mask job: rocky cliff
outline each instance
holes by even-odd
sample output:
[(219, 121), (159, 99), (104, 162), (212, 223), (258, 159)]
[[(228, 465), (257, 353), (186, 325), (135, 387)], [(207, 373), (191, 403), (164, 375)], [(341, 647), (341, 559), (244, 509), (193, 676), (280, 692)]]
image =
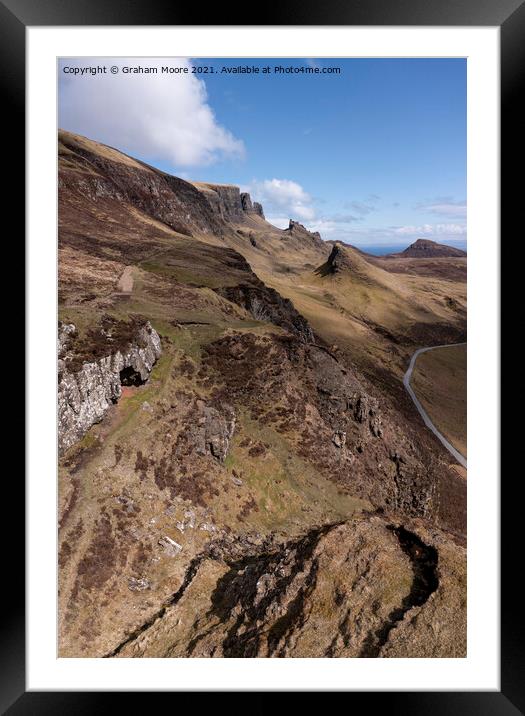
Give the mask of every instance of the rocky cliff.
[(264, 218), (264, 214), (261, 204), (257, 202), (252, 202), (250, 194), (246, 192), (241, 193), (240, 188), (234, 185), (227, 185), (195, 182), (194, 185), (206, 198), (216, 215), (228, 222), (238, 223), (243, 221), (247, 214), (257, 215)]
[[(76, 327), (72, 324), (59, 324), (58, 339), (58, 449), (61, 454), (81, 438), (93, 424), (100, 422), (108, 410), (120, 397), (123, 385), (136, 385), (146, 382), (154, 365), (161, 353), (160, 337), (148, 321), (141, 326), (124, 346), (93, 361), (83, 361), (81, 367), (75, 369), (74, 365), (78, 360), (70, 344), (74, 342)], [(110, 350), (112, 335), (108, 332), (108, 350)]]
[(249, 193), (241, 193), (241, 199), (242, 205), (244, 212), (248, 213), (252, 213), (257, 215), (264, 219), (264, 214), (262, 206), (259, 202), (252, 202), (251, 198)]

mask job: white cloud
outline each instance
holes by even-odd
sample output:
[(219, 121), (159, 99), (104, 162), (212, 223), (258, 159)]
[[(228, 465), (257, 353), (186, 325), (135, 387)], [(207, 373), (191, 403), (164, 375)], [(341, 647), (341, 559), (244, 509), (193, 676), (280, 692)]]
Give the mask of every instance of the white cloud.
[(357, 222), (362, 221), (362, 217), (357, 216), (350, 214), (335, 214), (329, 218), (333, 223), (340, 223), (345, 224)]
[(324, 237), (328, 235), (329, 239), (333, 233), (338, 231), (339, 228), (336, 221), (329, 219), (321, 219), (309, 223), (307, 228), (313, 232), (319, 232), (322, 238), (326, 238)]
[(265, 214), (266, 219), (269, 223), (278, 228), (283, 229), (288, 228), (289, 224), (289, 218), (284, 216), (269, 216)]
[(318, 213), (315, 208), (319, 200), (314, 200), (299, 183), (291, 180), (274, 178), (262, 181), (255, 181), (242, 189), (250, 192), (254, 200), (262, 202), (268, 222), (280, 228), (287, 228), (290, 218), (302, 221), (310, 231), (318, 231), (322, 238), (340, 240), (358, 244), (393, 243), (411, 243), (418, 238), (426, 237), (445, 242), (466, 241), (467, 225), (459, 222), (385, 226), (367, 226), (362, 224), (377, 210), (375, 203), (381, 200), (379, 196), (370, 194), (364, 201), (347, 201), (342, 205), (347, 209), (352, 208), (353, 212)]
[(289, 218), (296, 220), (310, 221), (314, 220), (316, 213), (312, 205), (313, 201), (311, 196), (305, 191), (301, 185), (291, 180), (274, 178), (270, 180), (254, 181), (248, 188), (254, 200), (262, 203), (266, 214), (280, 219), (287, 214), (286, 226)]
[(434, 224), (436, 225), (425, 224), (418, 226), (412, 225), (397, 227), (393, 227), (393, 233), (400, 235), (432, 235), (436, 236), (449, 235), (466, 235), (467, 228), (465, 224), (449, 223), (444, 224)]
[(361, 216), (365, 216), (376, 210), (376, 207), (370, 202), (380, 199), (375, 195), (371, 195), (368, 200), (368, 202), (357, 201), (353, 201), (345, 202), (344, 207), (352, 209)]
[[(380, 244), (391, 245), (395, 244), (407, 246), (418, 238), (427, 237), (439, 242), (452, 243), (457, 242), (464, 243), (466, 239), (466, 226), (461, 224), (432, 224), (376, 227), (356, 226), (354, 217), (341, 215), (323, 216), (304, 223), (310, 231), (318, 231), (323, 239), (341, 240), (351, 244), (362, 245), (373, 245)], [(280, 228), (288, 228), (288, 215), (278, 214), (272, 215), (267, 214), (267, 220), (272, 224)], [(352, 219), (349, 221), (342, 221), (343, 218)]]
[[(342, 237), (346, 236), (345, 228), (341, 228), (341, 222), (340, 222), (333, 218), (319, 218), (312, 221), (305, 222), (305, 225), (308, 230), (312, 232), (319, 232), (322, 239), (329, 239), (341, 236)], [(267, 216), (267, 221), (273, 225), (283, 229), (288, 227), (289, 223), (289, 218), (281, 215), (282, 216)]]
[(449, 197), (439, 198), (432, 202), (419, 204), (415, 207), (421, 211), (422, 211), (445, 217), (456, 218), (466, 218), (467, 209), (466, 202), (456, 202)]
[[(244, 154), (244, 143), (219, 124), (209, 104), (205, 84), (193, 74), (161, 74), (161, 66), (192, 67), (188, 59), (97, 58), (91, 64), (108, 66), (107, 74), (77, 76), (62, 73), (62, 66), (85, 67), (91, 63), (87, 59), (62, 60), (59, 73), (60, 81), (59, 122), (60, 127), (120, 149), (130, 154), (148, 159), (169, 161), (176, 167), (209, 165), (221, 158), (242, 158)], [(123, 74), (122, 66), (135, 66), (139, 65), (158, 68), (157, 74)], [(119, 74), (111, 74), (108, 68), (114, 64), (121, 68)]]

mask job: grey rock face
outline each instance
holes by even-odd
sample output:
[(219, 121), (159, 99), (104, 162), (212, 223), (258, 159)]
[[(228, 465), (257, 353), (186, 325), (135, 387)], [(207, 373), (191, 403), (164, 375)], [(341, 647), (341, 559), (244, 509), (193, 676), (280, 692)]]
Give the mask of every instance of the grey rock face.
[(333, 434), (332, 441), (335, 446), (339, 448), (344, 448), (346, 444), (346, 432), (344, 431), (339, 431)]
[(241, 200), (243, 211), (247, 213), (251, 213), (256, 214), (265, 219), (262, 206), (259, 202), (252, 202), (250, 194), (246, 192), (241, 193)]
[(253, 202), (253, 208), (254, 212), (264, 219), (265, 217), (262, 205), (258, 202)]
[(249, 193), (245, 192), (241, 194), (241, 202), (243, 210), (247, 212), (252, 212), (255, 210), (254, 209), (251, 198)]
[(164, 536), (159, 540), (159, 544), (163, 549), (166, 556), (170, 557), (174, 557), (178, 555), (182, 550), (182, 546), (168, 536)]
[(57, 339), (57, 350), (59, 358), (62, 356), (66, 348), (70, 338), (76, 333), (76, 327), (72, 324), (60, 324)]
[(100, 422), (111, 405), (119, 399), (122, 391), (121, 385), (131, 379), (135, 382), (146, 382), (153, 367), (161, 353), (161, 342), (158, 334), (148, 322), (138, 330), (136, 340), (125, 352), (118, 351), (93, 362), (86, 362), (78, 372), (69, 372), (66, 355), (68, 339), (75, 332), (72, 324), (59, 326), (58, 344), (59, 348), (58, 423), (58, 449), (61, 454), (81, 438), (93, 424)]
[(264, 218), (263, 210), (261, 204), (252, 201), (249, 193), (245, 192), (241, 193), (239, 187), (234, 185), (223, 185), (206, 183), (198, 185), (199, 190), (206, 198), (214, 213), (219, 215), (223, 220), (237, 222), (242, 221), (246, 214), (256, 214)]
[(205, 404), (203, 401), (199, 400), (196, 405), (200, 415), (197, 421), (194, 437), (196, 450), (198, 454), (210, 454), (221, 462), (224, 462), (229, 450), (230, 442), (235, 429), (235, 414), (233, 408), (226, 404), (222, 404), (219, 409)]
[(335, 430), (332, 441), (336, 447), (345, 447), (347, 435), (345, 426), (349, 416), (364, 428), (362, 438), (366, 440), (371, 436), (382, 437), (382, 416), (377, 399), (367, 394), (365, 390), (356, 377), (336, 363), (332, 356), (316, 347), (310, 354), (310, 360), (315, 369), (317, 387), (320, 412)]
[(243, 204), (239, 187), (232, 185), (223, 185), (207, 184), (206, 186), (212, 193), (206, 191), (206, 196), (212, 207), (219, 214), (222, 219), (233, 221), (242, 219), (244, 211)]

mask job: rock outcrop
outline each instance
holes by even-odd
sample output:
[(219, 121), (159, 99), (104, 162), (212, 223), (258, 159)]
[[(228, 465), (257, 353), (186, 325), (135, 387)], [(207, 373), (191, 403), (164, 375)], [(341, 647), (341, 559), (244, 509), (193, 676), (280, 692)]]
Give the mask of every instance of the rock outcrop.
[(389, 413), (385, 414), (385, 409), (352, 372), (342, 365), (324, 348), (301, 341), (294, 335), (282, 336), (272, 335), (257, 337), (246, 334), (223, 338), (206, 346), (202, 375), (212, 380), (218, 374), (225, 386), (216, 392), (216, 400), (229, 400), (236, 408), (248, 409), (251, 415), (296, 442), (299, 453), (329, 479), (333, 480), (345, 490), (370, 501), (375, 506), (393, 510), (401, 514), (431, 518), (437, 510), (436, 477), (428, 467), (424, 454), (406, 431), (402, 432)]
[(464, 657), (466, 653), (466, 629), (464, 604), (466, 597), (465, 550), (453, 544), (444, 533), (426, 528), (416, 520), (409, 529), (376, 516), (314, 528), (301, 538), (281, 545), (266, 546), (232, 559), (229, 544), (218, 544), (193, 562), (180, 589), (157, 616), (146, 623), (114, 650), (111, 657), (371, 657)]
[(240, 194), (241, 202), (243, 211), (250, 213), (254, 211), (252, 201), (249, 193), (244, 192)]
[(200, 455), (209, 454), (222, 463), (226, 458), (235, 428), (235, 414), (233, 408), (226, 403), (222, 403), (219, 409), (213, 406), (205, 404), (203, 400), (197, 400), (198, 417), (192, 428), (195, 450)]
[(378, 282), (374, 275), (374, 267), (367, 262), (363, 255), (359, 250), (352, 246), (334, 242), (331, 251), (325, 264), (319, 267), (316, 271), (319, 275), (334, 275), (348, 273), (357, 278), (360, 278), (367, 283)]
[[(59, 374), (58, 393), (58, 450), (62, 453), (83, 437), (89, 428), (103, 418), (110, 406), (118, 400), (122, 391), (122, 385), (140, 384), (147, 380), (154, 365), (161, 353), (160, 337), (148, 321), (137, 330), (135, 337), (126, 347), (112, 352), (91, 362), (85, 361), (79, 369), (71, 371), (74, 359), (67, 353), (69, 342), (76, 331), (74, 324), (63, 324), (59, 326), (58, 341), (59, 358), (58, 363)], [(108, 340), (108, 352), (111, 345)]]
[(264, 219), (264, 215), (262, 205), (257, 202), (252, 202), (250, 194), (245, 192), (246, 193), (241, 193), (241, 199), (243, 211), (247, 213), (257, 214), (259, 216)]
[(298, 239), (302, 241), (308, 241), (319, 247), (323, 247), (324, 245), (321, 236), (319, 232), (312, 232), (307, 229), (300, 223), (290, 219), (288, 228), (284, 230), (284, 235), (289, 238)]
[(213, 210), (215, 214), (225, 221), (235, 223), (241, 222), (245, 219), (246, 215), (255, 214), (265, 218), (261, 204), (252, 201), (249, 193), (245, 192), (241, 192), (239, 187), (235, 185), (227, 185), (195, 182), (194, 185), (206, 198)]
[(338, 242), (335, 243), (329, 242), (333, 246), (326, 262), (317, 268), (315, 272), (322, 277), (327, 276), (340, 277), (346, 276), (358, 281), (369, 288), (385, 286), (385, 277), (374, 265), (369, 262), (361, 251), (353, 246)]
[(326, 263), (327, 273), (335, 274), (341, 272), (344, 268), (348, 266), (348, 260), (346, 255), (341, 247), (336, 244), (335, 243)]
[(262, 205), (258, 202), (253, 202), (253, 206), (255, 213), (259, 215), (260, 217), (264, 219), (265, 217)]
[(304, 342), (311, 343), (314, 339), (313, 331), (306, 320), (295, 308), (290, 300), (282, 297), (277, 291), (266, 286), (261, 282), (260, 287), (247, 285), (240, 285), (216, 289), (217, 293), (248, 311), (256, 320), (270, 322), (287, 330), (298, 337)]

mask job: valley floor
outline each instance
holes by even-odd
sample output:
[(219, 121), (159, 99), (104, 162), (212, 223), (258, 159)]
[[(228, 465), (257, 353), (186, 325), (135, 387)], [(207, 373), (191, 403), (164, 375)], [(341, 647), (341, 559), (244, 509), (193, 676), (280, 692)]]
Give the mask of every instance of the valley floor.
[(413, 373), (412, 386), (417, 396), (436, 427), (457, 450), (466, 458), (467, 454), (467, 345), (459, 345), (433, 349), (418, 356)]

